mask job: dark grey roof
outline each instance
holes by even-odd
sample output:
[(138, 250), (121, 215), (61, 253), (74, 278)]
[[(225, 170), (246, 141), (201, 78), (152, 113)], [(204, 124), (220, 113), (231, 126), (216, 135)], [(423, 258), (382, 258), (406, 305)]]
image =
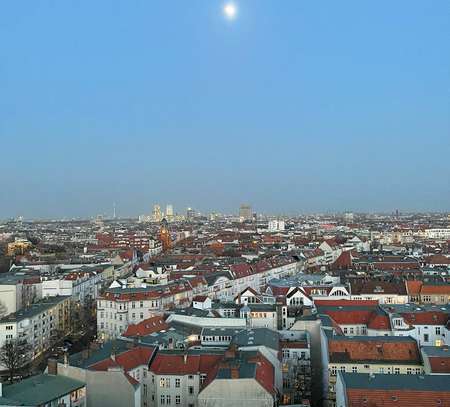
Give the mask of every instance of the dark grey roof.
[(232, 343), (234, 343), (239, 347), (265, 346), (278, 351), (279, 349), (279, 336), (278, 332), (271, 330), (267, 328), (255, 328), (251, 329), (246, 329), (242, 330), (233, 337)]
[(48, 297), (26, 308), (20, 310), (14, 313), (12, 313), (0, 319), (0, 323), (4, 323), (20, 321), (24, 319), (29, 318), (46, 311), (46, 310), (51, 308), (60, 302), (67, 300), (71, 296), (57, 296), (53, 297)]
[(448, 346), (440, 346), (442, 347), (434, 346), (424, 346), (420, 348), (422, 352), (429, 357), (437, 357), (450, 358), (450, 347)]
[(401, 375), (379, 374), (373, 374), (347, 373), (339, 372), (341, 379), (345, 382), (346, 388), (360, 389), (395, 390), (435, 391), (446, 392), (450, 393), (450, 375)]
[(18, 383), (3, 386), (3, 397), (0, 397), (0, 405), (11, 405), (10, 402), (13, 401), (18, 405), (33, 406), (39, 406), (50, 402), (85, 386), (85, 383), (68, 377), (57, 375), (42, 374), (25, 379)]

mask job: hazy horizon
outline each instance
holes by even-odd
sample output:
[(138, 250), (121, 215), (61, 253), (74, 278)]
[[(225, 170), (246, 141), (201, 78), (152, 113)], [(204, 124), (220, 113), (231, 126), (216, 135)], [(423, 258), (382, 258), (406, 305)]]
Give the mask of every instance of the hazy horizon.
[(0, 178), (1, 189), (0, 220), (24, 215), (26, 219), (92, 217), (100, 213), (110, 214), (116, 201), (118, 217), (150, 214), (153, 204), (173, 204), (175, 211), (183, 214), (188, 206), (200, 211), (215, 210), (236, 214), (241, 203), (250, 203), (257, 213), (382, 212), (450, 212), (450, 20), (449, 1), (406, 0), (369, 2), (351, 1), (302, 2), (297, 0), (235, 0), (238, 16), (231, 22), (222, 15), (223, 0), (182, 0), (117, 3), (81, 0), (76, 2), (3, 2), (0, 17)]

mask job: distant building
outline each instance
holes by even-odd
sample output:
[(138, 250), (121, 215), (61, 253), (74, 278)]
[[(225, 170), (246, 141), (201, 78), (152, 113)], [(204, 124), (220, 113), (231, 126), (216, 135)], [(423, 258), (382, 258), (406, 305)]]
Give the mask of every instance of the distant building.
[(353, 223), (354, 219), (354, 214), (351, 212), (345, 212), (344, 215), (344, 221), (347, 223)]
[(239, 217), (241, 221), (251, 221), (252, 219), (252, 208), (251, 206), (246, 204), (242, 204), (240, 207), (239, 213)]
[(450, 228), (434, 228), (430, 229), (425, 229), (425, 234), (426, 238), (433, 239), (450, 239)]
[(192, 220), (195, 218), (196, 214), (195, 210), (191, 208), (187, 208), (186, 217), (187, 221)]
[(7, 248), (7, 256), (12, 256), (16, 254), (23, 254), (32, 247), (32, 243), (26, 239), (24, 239), (16, 238), (14, 242), (8, 243)]
[(169, 221), (173, 221), (174, 217), (174, 213), (173, 206), (172, 204), (168, 204), (167, 206), (166, 204), (166, 210), (165, 215), (167, 220)]
[(275, 232), (284, 231), (285, 229), (285, 221), (281, 220), (270, 220), (268, 224), (268, 231), (271, 232)]
[(152, 219), (155, 222), (161, 222), (162, 218), (163, 218), (160, 205), (156, 204), (153, 206)]

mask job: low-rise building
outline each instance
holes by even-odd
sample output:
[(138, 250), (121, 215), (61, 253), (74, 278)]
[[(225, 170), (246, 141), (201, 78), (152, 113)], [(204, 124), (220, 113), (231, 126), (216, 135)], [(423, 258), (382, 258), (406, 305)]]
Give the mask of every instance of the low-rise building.
[(0, 406), (19, 406), (36, 407), (49, 406), (86, 407), (86, 385), (83, 381), (48, 373), (50, 374), (41, 374), (27, 378), (17, 383), (9, 385), (2, 385), (0, 382)]

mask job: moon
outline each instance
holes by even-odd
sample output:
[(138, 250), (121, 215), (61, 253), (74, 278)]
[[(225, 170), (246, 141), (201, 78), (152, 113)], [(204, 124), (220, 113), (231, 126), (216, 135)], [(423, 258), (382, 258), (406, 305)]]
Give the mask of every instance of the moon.
[(233, 3), (228, 3), (224, 6), (223, 10), (225, 17), (231, 20), (235, 18), (237, 13), (237, 8), (235, 4)]

